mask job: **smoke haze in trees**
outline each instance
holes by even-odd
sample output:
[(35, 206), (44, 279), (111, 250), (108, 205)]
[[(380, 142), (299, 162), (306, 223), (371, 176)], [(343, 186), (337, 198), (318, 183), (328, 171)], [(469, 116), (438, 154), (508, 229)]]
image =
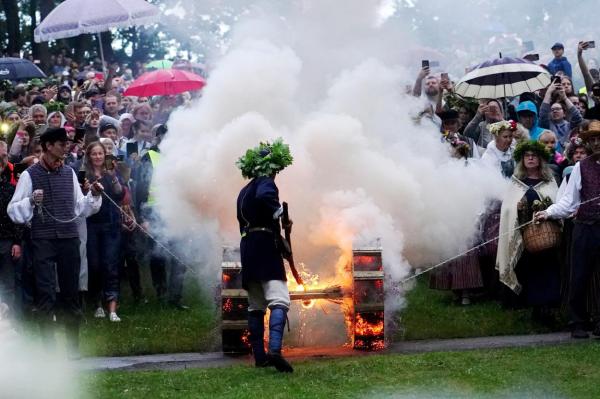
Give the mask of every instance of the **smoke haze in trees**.
[[(378, 24), (380, 2), (354, 0), (350, 1), (309, 1), (293, 3), (283, 17), (257, 5), (232, 27), (230, 46), (224, 55), (216, 60), (202, 98), (192, 108), (175, 112), (169, 122), (170, 133), (161, 146), (165, 159), (156, 172), (159, 210), (171, 234), (194, 241), (195, 260), (218, 265), (220, 242), (239, 243), (239, 233), (235, 213), (235, 199), (244, 182), (235, 166), (237, 158), (260, 141), (283, 137), (290, 145), (296, 162), (277, 177), (282, 200), (288, 201), (292, 212), (297, 259), (304, 261), (309, 270), (334, 278), (337, 257), (349, 253), (352, 246), (373, 245), (380, 237), (387, 272), (395, 281), (407, 275), (410, 267), (427, 265), (463, 250), (472, 243), (478, 214), (483, 210), (486, 197), (499, 195), (503, 182), (489, 171), (464, 166), (464, 162), (452, 160), (432, 125), (415, 126), (412, 117), (422, 106), (419, 100), (405, 96), (403, 87), (414, 80), (414, 74), (408, 70), (401, 43), (407, 44), (410, 36), (400, 27), (386, 22)], [(201, 231), (204, 237), (211, 237), (209, 248), (193, 235)]]

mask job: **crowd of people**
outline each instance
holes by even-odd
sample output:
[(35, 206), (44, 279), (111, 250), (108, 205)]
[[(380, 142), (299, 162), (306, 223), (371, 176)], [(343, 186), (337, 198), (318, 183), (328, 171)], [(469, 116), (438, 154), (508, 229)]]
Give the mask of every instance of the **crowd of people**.
[(434, 77), (426, 66), (419, 73), (411, 94), (427, 99), (420, 118), (428, 118), (439, 127), (440, 140), (447, 143), (453, 156), (464, 159), (468, 167), (486, 167), (494, 169), (511, 182), (502, 200), (491, 200), (480, 220), (479, 233), (473, 244), (476, 249), (432, 272), (430, 276), (430, 288), (454, 291), (460, 304), (469, 305), (474, 298), (491, 297), (510, 307), (531, 307), (534, 320), (557, 328), (561, 303), (566, 305), (573, 338), (585, 338), (592, 329), (594, 335), (600, 335), (600, 310), (596, 270), (600, 261), (600, 121), (600, 81), (588, 70), (583, 55), (590, 43), (580, 42), (578, 48), (578, 63), (586, 86), (574, 92), (571, 64), (563, 55), (564, 47), (560, 42), (551, 47), (555, 58), (545, 67), (551, 76), (551, 85), (536, 92), (527, 92), (513, 98), (470, 100), (456, 96), (447, 74)]
[(39, 321), (42, 338), (52, 347), (56, 322), (64, 322), (72, 353), (77, 354), (80, 321), (85, 311), (97, 318), (106, 318), (111, 322), (122, 321), (118, 313), (122, 279), (128, 280), (135, 303), (147, 303), (140, 276), (140, 263), (149, 263), (153, 285), (158, 300), (181, 310), (188, 309), (182, 302), (182, 291), (185, 268), (157, 246), (146, 234), (158, 222), (155, 210), (155, 193), (152, 178), (154, 168), (160, 160), (159, 142), (167, 133), (166, 121), (174, 108), (187, 106), (197, 93), (184, 93), (174, 96), (132, 97), (123, 94), (134, 78), (130, 69), (113, 63), (105, 74), (89, 67), (79, 68), (75, 65), (56, 63), (47, 80), (35, 79), (25, 83), (2, 81), (0, 108), (0, 220), (0, 302), (9, 305), (2, 310), (17, 318), (30, 318)]
[[(64, 321), (72, 353), (77, 353), (80, 321), (84, 312), (117, 323), (122, 319), (118, 314), (122, 279), (129, 281), (134, 301), (145, 303), (139, 264), (148, 263), (157, 298), (183, 311), (182, 290), (185, 267), (162, 251), (144, 232), (159, 222), (155, 209), (155, 188), (152, 183), (153, 170), (160, 161), (160, 142), (168, 132), (166, 123), (172, 110), (189, 105), (195, 92), (171, 96), (136, 97), (123, 95), (135, 74), (126, 66), (111, 64), (105, 75), (92, 65), (80, 67), (58, 56), (47, 80), (35, 79), (26, 83), (2, 82), (0, 89), (4, 101), (0, 102), (0, 302), (7, 303), (12, 315), (38, 319), (43, 339), (53, 346), (55, 322)], [(583, 54), (588, 42), (581, 42), (578, 49), (578, 62), (586, 87), (574, 92), (571, 67), (559, 42), (552, 47), (556, 59), (546, 67), (553, 77), (549, 87), (512, 98), (472, 100), (458, 97), (447, 74), (435, 76), (424, 66), (409, 94), (423, 98), (425, 107), (415, 120), (429, 119), (439, 130), (440, 138), (454, 157), (464, 160), (466, 167), (488, 167), (511, 181), (503, 200), (491, 200), (480, 219), (479, 236), (472, 241), (478, 248), (430, 273), (430, 287), (454, 291), (463, 306), (483, 295), (502, 300), (506, 306), (532, 306), (534, 319), (548, 324), (556, 323), (556, 309), (564, 302), (568, 306), (573, 337), (585, 337), (590, 323), (597, 323), (593, 333), (600, 336), (600, 309), (595, 272), (600, 254), (600, 80), (587, 69)]]

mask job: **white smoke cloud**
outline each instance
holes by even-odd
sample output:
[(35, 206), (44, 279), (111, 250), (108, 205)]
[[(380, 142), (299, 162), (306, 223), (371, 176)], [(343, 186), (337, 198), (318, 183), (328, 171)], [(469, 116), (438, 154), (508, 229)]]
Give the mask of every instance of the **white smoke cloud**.
[(17, 334), (8, 319), (4, 318), (0, 314), (0, 397), (15, 399), (33, 399), (52, 398), (77, 399), (87, 397), (79, 385), (76, 370), (76, 363), (69, 364), (63, 354), (53, 354), (41, 348), (38, 343), (29, 341), (24, 337)]
[[(280, 136), (289, 144), (295, 159), (294, 164), (277, 177), (281, 199), (289, 202), (294, 225), (294, 246), (297, 259), (304, 261), (311, 271), (335, 277), (336, 256), (347, 255), (352, 246), (370, 245), (380, 239), (387, 273), (395, 282), (407, 275), (412, 267), (427, 265), (453, 255), (469, 246), (475, 233), (477, 214), (483, 210), (486, 197), (499, 195), (504, 181), (496, 174), (451, 159), (434, 126), (426, 122), (417, 127), (411, 118), (422, 106), (420, 101), (404, 94), (404, 86), (415, 78), (406, 68), (416, 61), (403, 58), (397, 42), (407, 39), (405, 33), (386, 23), (378, 27), (378, 1), (306, 1), (293, 4), (284, 18), (270, 15), (258, 7), (233, 29), (233, 37), (227, 53), (216, 61), (201, 100), (188, 109), (175, 112), (169, 121), (169, 134), (162, 144), (163, 160), (155, 175), (158, 192), (159, 210), (170, 232), (186, 236), (210, 222), (223, 241), (236, 243), (239, 239), (235, 210), (236, 195), (245, 183), (234, 163), (247, 148)], [(197, 251), (215, 251), (217, 246), (204, 247), (200, 242)]]

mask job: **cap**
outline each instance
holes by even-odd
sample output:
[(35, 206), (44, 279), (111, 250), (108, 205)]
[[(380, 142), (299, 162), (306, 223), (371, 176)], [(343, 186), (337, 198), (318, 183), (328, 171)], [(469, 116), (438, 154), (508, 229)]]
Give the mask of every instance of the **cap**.
[(557, 49), (564, 49), (564, 47), (562, 43), (558, 42), (556, 42), (551, 48), (552, 50)]
[(102, 133), (107, 130), (110, 129), (118, 130), (117, 128), (114, 124), (110, 123), (106, 123), (106, 124), (101, 125), (99, 129), (99, 133)]
[(59, 141), (65, 142), (69, 140), (67, 134), (66, 130), (63, 128), (50, 128), (40, 135), (40, 143), (53, 143)]

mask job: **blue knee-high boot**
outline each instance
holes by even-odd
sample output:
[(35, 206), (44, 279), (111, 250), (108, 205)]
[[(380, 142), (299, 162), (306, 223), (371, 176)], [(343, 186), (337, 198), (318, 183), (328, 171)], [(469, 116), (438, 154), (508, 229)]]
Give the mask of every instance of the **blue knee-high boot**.
[(249, 339), (255, 359), (255, 365), (258, 367), (264, 367), (268, 363), (264, 345), (264, 312), (259, 310), (248, 312), (248, 325), (250, 334)]
[(284, 329), (287, 317), (287, 308), (278, 306), (270, 307), (269, 332), (269, 351), (268, 358), (270, 363), (275, 366), (278, 371), (283, 372), (293, 372), (292, 366), (282, 357), (281, 353)]

